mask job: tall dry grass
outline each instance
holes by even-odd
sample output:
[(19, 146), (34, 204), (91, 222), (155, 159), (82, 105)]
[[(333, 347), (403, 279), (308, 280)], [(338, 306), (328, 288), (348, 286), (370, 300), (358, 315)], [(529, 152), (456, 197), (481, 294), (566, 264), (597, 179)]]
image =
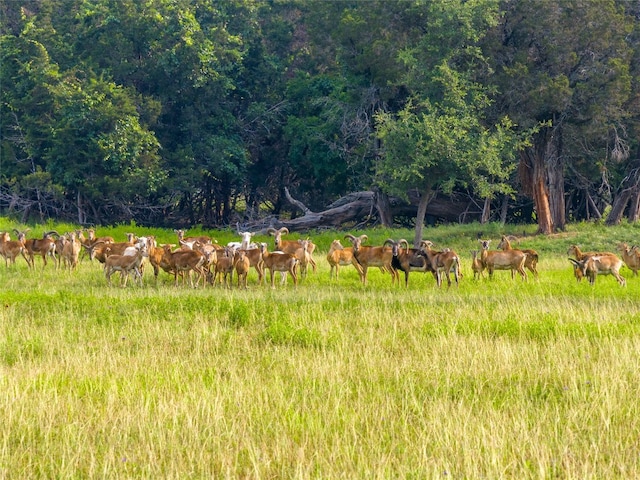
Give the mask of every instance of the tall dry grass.
[[(0, 267), (0, 478), (593, 478), (632, 478), (640, 475), (640, 414), (637, 400), (640, 342), (640, 279), (627, 275), (628, 286), (621, 289), (612, 278), (598, 278), (595, 288), (575, 282), (565, 255), (567, 244), (587, 231), (555, 239), (531, 238), (534, 247), (544, 252), (539, 281), (511, 281), (507, 272), (498, 272), (494, 281), (472, 281), (466, 251), (475, 248), (473, 230), (431, 230), (441, 244), (449, 237), (464, 258), (466, 275), (459, 288), (437, 290), (431, 277), (412, 273), (408, 289), (390, 286), (390, 277), (373, 269), (367, 287), (361, 287), (354, 269), (344, 269), (339, 282), (329, 281), (329, 269), (321, 254), (316, 255), (320, 269), (294, 290), (291, 285), (273, 290), (255, 285), (255, 272), (250, 275), (250, 290), (174, 288), (167, 274), (156, 288), (147, 272), (145, 288), (107, 288), (100, 267), (85, 260), (73, 274), (48, 269), (28, 271), (24, 262), (11, 269)], [(600, 239), (605, 246), (616, 240), (616, 231)]]

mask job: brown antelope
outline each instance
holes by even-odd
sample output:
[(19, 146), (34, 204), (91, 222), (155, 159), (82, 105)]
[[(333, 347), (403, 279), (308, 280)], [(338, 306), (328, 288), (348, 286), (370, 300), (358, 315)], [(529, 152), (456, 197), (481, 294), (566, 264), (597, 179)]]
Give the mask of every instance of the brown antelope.
[(238, 288), (242, 288), (247, 289), (247, 277), (250, 267), (250, 260), (243, 249), (241, 249), (235, 252), (233, 263), (234, 261), (234, 266), (238, 280)]
[(493, 278), (493, 272), (496, 270), (510, 270), (512, 279), (515, 278), (515, 272), (521, 275), (523, 281), (527, 280), (527, 275), (524, 266), (527, 256), (524, 252), (517, 250), (504, 251), (500, 250), (489, 251), (490, 240), (478, 239), (482, 247), (480, 260), (489, 273), (489, 279)]
[[(571, 245), (567, 251), (567, 255), (573, 255), (578, 262), (583, 260), (590, 256), (607, 255), (614, 255), (613, 253), (607, 252), (597, 252), (593, 251), (587, 252), (582, 252), (578, 245)], [(577, 281), (580, 282), (584, 276), (582, 268), (577, 264), (570, 260), (574, 268), (574, 275)]]
[(54, 259), (54, 263), (56, 263), (55, 254), (55, 242), (52, 237), (54, 235), (60, 235), (55, 231), (44, 232), (42, 239), (26, 239), (25, 235), (29, 231), (27, 230), (24, 232), (20, 232), (19, 239), (23, 244), (28, 258), (27, 262), (31, 268), (35, 268), (35, 263), (34, 258), (36, 254), (41, 256), (43, 260), (43, 269), (47, 264), (47, 257), (50, 257)]
[(288, 272), (292, 278), (295, 286), (298, 284), (298, 277), (297, 270), (299, 262), (295, 255), (279, 251), (268, 252), (266, 243), (261, 243), (260, 247), (265, 268), (269, 270), (270, 274), (271, 288), (275, 288), (275, 272)]
[(134, 274), (134, 281), (137, 281), (141, 287), (143, 282), (140, 267), (144, 257), (148, 255), (146, 247), (142, 244), (136, 244), (136, 251), (135, 255), (107, 255), (104, 264), (104, 272), (108, 285), (111, 286), (111, 275), (117, 271), (121, 273), (121, 286), (125, 288), (128, 278), (130, 272)]
[(597, 275), (606, 275), (610, 274), (615, 277), (619, 284), (622, 286), (626, 285), (626, 280), (619, 273), (620, 268), (623, 266), (623, 261), (619, 259), (616, 255), (612, 254), (608, 255), (599, 255), (587, 256), (580, 260), (569, 258), (569, 260), (574, 266), (576, 268), (580, 269), (583, 277), (587, 277), (591, 285), (594, 285), (596, 280)]
[(390, 245), (392, 249), (392, 267), (399, 273), (400, 271), (404, 272), (405, 280), (405, 287), (408, 287), (409, 272), (432, 272), (437, 279), (436, 272), (433, 268), (431, 263), (426, 254), (420, 249), (410, 248), (407, 239), (400, 239), (397, 242), (390, 238), (385, 241), (383, 245)]
[(350, 234), (344, 236), (352, 242), (354, 255), (361, 268), (361, 281), (365, 286), (367, 283), (367, 274), (369, 267), (379, 267), (384, 272), (389, 272), (392, 277), (392, 284), (395, 284), (399, 277), (397, 271), (391, 264), (393, 256), (392, 248), (385, 246), (375, 247), (361, 245), (368, 240), (368, 235), (363, 235), (356, 237)]
[(423, 240), (421, 243), (421, 248), (427, 257), (435, 273), (438, 287), (440, 287), (442, 283), (442, 272), (444, 272), (448, 282), (448, 286), (451, 286), (450, 272), (453, 272), (455, 281), (457, 286), (459, 285), (460, 271), (460, 260), (457, 254), (448, 248), (442, 251), (436, 251), (432, 250), (433, 244), (432, 242)]
[[(191, 287), (196, 288), (202, 278), (204, 286), (206, 273), (203, 268), (205, 257), (202, 253), (194, 250), (180, 250), (173, 252), (170, 245), (164, 245), (164, 252), (162, 262), (167, 264), (168, 269), (174, 273), (174, 285), (177, 286), (178, 282), (178, 275), (182, 273), (188, 273), (190, 281)], [(191, 271), (197, 272), (198, 277), (194, 287)]]
[[(533, 273), (534, 277), (538, 277), (537, 265), (538, 263), (539, 257), (538, 253), (534, 250), (530, 249), (514, 249), (524, 252), (526, 255), (525, 266), (529, 271)], [(498, 245), (497, 249), (502, 249), (503, 251), (514, 250), (511, 245), (510, 240), (517, 240), (517, 238), (512, 236), (504, 236), (503, 234), (501, 241)]]
[(480, 259), (480, 252), (476, 250), (471, 251), (472, 259), (471, 267), (474, 275), (474, 280), (477, 280), (479, 278), (484, 278), (484, 269), (485, 269), (484, 265)]
[[(8, 232), (2, 232), (0, 235), (0, 255), (4, 256), (6, 268), (9, 264), (14, 265), (18, 255), (22, 255), (27, 263), (30, 263), (26, 255), (25, 248), (23, 242), (19, 240), (11, 240), (10, 236)], [(14, 229), (14, 230), (18, 235), (21, 233)]]
[(640, 256), (637, 251), (636, 247), (630, 247), (625, 243), (618, 243), (618, 249), (621, 253), (623, 261), (628, 268), (632, 271), (634, 276), (638, 276), (638, 270), (640, 270)]
[(330, 266), (330, 278), (333, 278), (333, 273), (335, 268), (335, 278), (338, 279), (340, 266), (345, 266), (352, 265), (361, 277), (363, 270), (355, 258), (353, 252), (353, 247), (343, 247), (339, 239), (337, 239), (332, 242), (326, 258)]

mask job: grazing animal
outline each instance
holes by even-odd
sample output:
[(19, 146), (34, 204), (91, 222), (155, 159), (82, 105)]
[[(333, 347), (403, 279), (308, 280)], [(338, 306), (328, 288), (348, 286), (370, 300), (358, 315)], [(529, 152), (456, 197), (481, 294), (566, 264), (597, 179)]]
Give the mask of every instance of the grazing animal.
[(609, 274), (615, 277), (619, 284), (622, 286), (626, 285), (626, 280), (620, 275), (619, 271), (624, 262), (614, 255), (594, 255), (592, 256), (587, 256), (580, 260), (569, 258), (569, 260), (573, 265), (581, 270), (582, 276), (588, 278), (591, 285), (594, 285), (598, 275), (607, 275)]
[[(170, 245), (164, 245), (164, 252), (162, 262), (167, 264), (169, 270), (173, 272), (174, 276), (174, 285), (177, 286), (178, 282), (178, 275), (182, 273), (189, 274), (190, 283), (192, 288), (196, 288), (202, 278), (204, 286), (206, 275), (203, 266), (206, 259), (202, 253), (194, 250), (180, 250), (173, 252)], [(195, 271), (198, 277), (194, 286), (193, 279), (191, 275), (191, 271)]]
[(638, 270), (640, 270), (640, 255), (638, 252), (636, 247), (630, 247), (625, 243), (621, 243), (618, 245), (618, 249), (621, 253), (624, 264), (632, 271), (634, 276), (638, 276)]
[(405, 277), (405, 287), (408, 287), (409, 273), (413, 271), (424, 272), (431, 271), (436, 277), (436, 273), (425, 253), (421, 249), (410, 248), (407, 239), (401, 239), (396, 242), (390, 238), (385, 241), (383, 245), (390, 245), (392, 249), (392, 261), (391, 266), (399, 272), (402, 271)]
[(340, 267), (351, 265), (355, 268), (359, 275), (362, 276), (362, 268), (355, 258), (353, 252), (353, 247), (343, 247), (339, 239), (337, 239), (332, 242), (326, 258), (330, 266), (330, 278), (333, 278), (334, 271), (335, 269), (335, 279), (337, 280), (339, 275)]
[[(0, 255), (4, 256), (6, 268), (10, 264), (15, 266), (15, 261), (18, 255), (22, 255), (28, 265), (30, 260), (28, 260), (23, 242), (19, 240), (11, 240), (8, 232), (2, 232), (0, 235)], [(19, 236), (21, 232), (14, 230)]]
[(471, 267), (474, 275), (474, 280), (477, 280), (479, 278), (484, 278), (484, 270), (485, 268), (479, 256), (480, 252), (476, 250), (471, 251), (472, 259)]
[(434, 251), (432, 242), (423, 240), (421, 243), (422, 250), (429, 260), (432, 268), (435, 272), (438, 287), (440, 287), (442, 283), (442, 274), (444, 271), (448, 284), (448, 288), (452, 284), (450, 276), (450, 273), (453, 272), (456, 286), (459, 286), (459, 280), (461, 276), (460, 271), (460, 260), (458, 256), (455, 252), (448, 248), (442, 251)]
[(271, 289), (275, 288), (275, 272), (288, 272), (292, 278), (295, 286), (298, 284), (298, 275), (297, 270), (299, 262), (295, 255), (279, 251), (268, 252), (266, 243), (261, 243), (260, 245), (264, 266), (270, 273)]
[[(578, 245), (571, 245), (567, 251), (567, 255), (573, 255), (577, 261), (581, 261), (585, 259), (590, 256), (598, 256), (603, 255), (607, 256), (616, 254), (608, 252), (597, 252), (593, 251), (587, 252), (582, 252)], [(572, 262), (574, 269), (574, 275), (578, 283), (584, 278), (583, 268), (579, 266)]]
[(125, 287), (128, 279), (129, 273), (133, 273), (134, 279), (138, 281), (139, 285), (142, 286), (142, 275), (140, 268), (143, 258), (148, 254), (145, 246), (141, 244), (136, 244), (136, 253), (133, 255), (109, 255), (107, 250), (107, 256), (104, 263), (104, 272), (109, 286), (111, 286), (111, 275), (117, 271), (121, 272), (121, 286)]
[[(524, 252), (527, 256), (525, 262), (525, 268), (526, 268), (533, 273), (534, 277), (538, 277), (537, 265), (538, 263), (539, 257), (538, 253), (534, 250), (530, 249), (514, 249)], [(503, 251), (514, 250), (511, 245), (510, 240), (517, 240), (517, 238), (512, 236), (504, 236), (503, 234), (501, 241), (498, 246), (498, 249), (502, 249)]]
[(249, 257), (246, 254), (245, 250), (241, 249), (235, 252), (233, 263), (234, 261), (234, 266), (238, 280), (238, 288), (242, 288), (247, 289), (247, 276), (251, 266)]
[(489, 278), (492, 279), (495, 270), (510, 270), (512, 279), (515, 278), (516, 272), (521, 275), (523, 282), (528, 278), (524, 266), (527, 256), (524, 252), (517, 250), (503, 251), (501, 250), (489, 251), (490, 240), (478, 239), (482, 247), (480, 260), (489, 273)]
[(363, 285), (367, 285), (367, 275), (369, 267), (378, 267), (383, 271), (389, 272), (392, 277), (392, 286), (398, 279), (398, 274), (396, 269), (391, 264), (393, 255), (391, 247), (385, 246), (374, 247), (361, 245), (368, 240), (368, 235), (361, 235), (358, 237), (348, 234), (344, 237), (352, 242), (354, 255), (361, 268), (360, 278)]
[(27, 262), (31, 268), (35, 268), (35, 263), (34, 258), (36, 254), (41, 256), (43, 260), (43, 269), (47, 264), (47, 257), (50, 257), (54, 259), (54, 263), (56, 263), (55, 253), (55, 242), (52, 237), (54, 235), (60, 236), (56, 231), (44, 232), (42, 239), (26, 239), (25, 235), (28, 230), (24, 232), (20, 232), (19, 239), (23, 244), (28, 258)]

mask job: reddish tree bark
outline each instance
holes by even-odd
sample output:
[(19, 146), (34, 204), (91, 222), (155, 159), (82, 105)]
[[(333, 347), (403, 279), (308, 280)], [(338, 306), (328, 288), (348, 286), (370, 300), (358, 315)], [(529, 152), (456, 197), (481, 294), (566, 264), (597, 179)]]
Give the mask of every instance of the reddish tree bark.
[(533, 145), (521, 151), (519, 169), (520, 178), (524, 193), (533, 199), (536, 213), (539, 233), (548, 234), (556, 230), (562, 230), (566, 227), (564, 188), (564, 180), (563, 165), (560, 159), (560, 127), (549, 127), (543, 129), (535, 136)]

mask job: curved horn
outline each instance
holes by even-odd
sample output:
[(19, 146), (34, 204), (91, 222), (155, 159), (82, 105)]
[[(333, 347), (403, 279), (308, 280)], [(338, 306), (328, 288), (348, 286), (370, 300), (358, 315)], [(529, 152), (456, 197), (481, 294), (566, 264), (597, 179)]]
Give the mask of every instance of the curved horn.
[(60, 237), (60, 235), (57, 231), (53, 230), (52, 231), (48, 231), (43, 233), (43, 239), (47, 237), (48, 236), (53, 235), (57, 235), (55, 236)]
[(368, 240), (368, 236), (365, 234), (364, 234), (359, 237), (361, 243), (363, 243), (367, 241)]
[(429, 249), (433, 247), (434, 245), (431, 241), (427, 240), (422, 240), (420, 244), (421, 247), (427, 248)]
[(278, 232), (281, 234), (288, 234), (290, 233), (287, 227), (281, 227)]
[(398, 243), (404, 246), (405, 250), (405, 252), (409, 253), (409, 244), (407, 240), (405, 239), (402, 239), (398, 240)]
[(275, 235), (277, 232), (278, 231), (273, 228), (268, 228), (267, 231), (268, 234), (271, 235), (275, 236)]
[(353, 244), (356, 240), (356, 239), (352, 234), (346, 234), (344, 238), (350, 240)]
[(396, 242), (391, 238), (389, 238), (384, 241), (383, 246), (386, 246), (387, 244), (391, 244), (392, 246), (396, 246), (395, 245), (400, 242)]

